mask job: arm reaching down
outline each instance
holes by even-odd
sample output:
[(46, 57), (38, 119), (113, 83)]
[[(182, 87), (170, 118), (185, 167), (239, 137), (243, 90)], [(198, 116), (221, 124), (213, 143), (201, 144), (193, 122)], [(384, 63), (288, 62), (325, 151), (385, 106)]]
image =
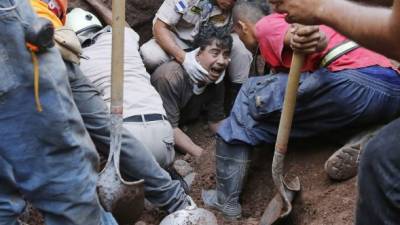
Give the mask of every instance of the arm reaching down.
[(201, 156), (202, 152), (204, 151), (201, 147), (197, 145), (179, 128), (174, 128), (173, 133), (174, 131), (174, 134), (175, 144), (178, 149), (185, 153), (187, 153), (193, 156), (197, 157)]

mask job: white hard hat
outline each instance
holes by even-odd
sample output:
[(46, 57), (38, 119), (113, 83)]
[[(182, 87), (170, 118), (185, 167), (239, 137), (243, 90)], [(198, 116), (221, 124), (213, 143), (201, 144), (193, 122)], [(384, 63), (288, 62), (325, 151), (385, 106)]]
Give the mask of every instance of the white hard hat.
[(93, 14), (88, 11), (84, 10), (80, 8), (75, 8), (72, 10), (67, 14), (66, 25), (67, 26), (73, 29), (74, 32), (78, 34), (84, 31), (88, 30), (92, 28), (102, 28), (102, 25), (99, 19)]
[(163, 219), (160, 223), (160, 225), (189, 225), (187, 224), (194, 225), (218, 225), (217, 220), (214, 214), (211, 212), (207, 210), (202, 208), (198, 208), (190, 196), (187, 196), (187, 197), (189, 201), (189, 205), (185, 208), (174, 212), (174, 213), (170, 214)]

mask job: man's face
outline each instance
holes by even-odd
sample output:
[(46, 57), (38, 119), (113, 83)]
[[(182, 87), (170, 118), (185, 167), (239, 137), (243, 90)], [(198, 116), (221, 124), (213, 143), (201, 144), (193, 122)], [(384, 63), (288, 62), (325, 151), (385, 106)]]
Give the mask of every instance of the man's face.
[(223, 48), (219, 47), (216, 45), (216, 41), (214, 40), (211, 45), (209, 45), (203, 50), (201, 50), (197, 56), (197, 60), (204, 69), (208, 71), (208, 78), (213, 82), (215, 82), (223, 73), (227, 67), (230, 61), (230, 50), (228, 49)]
[(233, 7), (235, 3), (235, 0), (216, 0), (216, 2), (220, 9), (224, 11), (229, 10), (231, 10)]
[(234, 32), (237, 33), (240, 39), (244, 44), (248, 50), (252, 52), (257, 48), (258, 42), (255, 36), (253, 26), (254, 28), (254, 24), (251, 24), (240, 21), (236, 21), (233, 27)]

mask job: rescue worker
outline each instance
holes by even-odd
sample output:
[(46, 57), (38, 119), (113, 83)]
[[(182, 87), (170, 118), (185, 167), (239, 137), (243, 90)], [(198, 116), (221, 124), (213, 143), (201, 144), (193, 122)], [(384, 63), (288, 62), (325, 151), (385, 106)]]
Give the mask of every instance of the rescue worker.
[[(288, 12), (290, 21), (311, 24), (320, 23), (324, 23), (335, 28), (340, 32), (358, 42), (364, 46), (400, 61), (400, 30), (398, 25), (400, 22), (400, 1), (394, 0), (392, 8), (373, 7), (354, 3), (342, 0), (327, 1), (287, 0), (276, 1), (279, 5), (278, 9), (283, 12)], [(367, 145), (361, 155), (358, 180), (358, 198), (355, 224), (360, 225), (391, 224), (397, 224), (400, 220), (400, 191), (399, 187), (400, 161), (400, 136), (399, 132), (400, 126), (400, 118), (385, 126)]]
[[(154, 71), (156, 67), (169, 60), (174, 59), (183, 66), (190, 78), (196, 83), (200, 81), (207, 81), (207, 71), (203, 70), (193, 57), (197, 53), (191, 50), (195, 44), (194, 40), (202, 28), (210, 24), (219, 27), (223, 27), (223, 29), (230, 32), (232, 23), (232, 19), (231, 10), (235, 3), (235, 0), (165, 0), (157, 12), (153, 21), (153, 32), (154, 38), (142, 45), (140, 49), (144, 64), (149, 70)], [(231, 84), (230, 88), (233, 93), (233, 101), (242, 84), (247, 80), (252, 60), (252, 55), (245, 47), (236, 34), (232, 33), (233, 45), (230, 57), (232, 62), (229, 66), (227, 72), (229, 76)]]
[[(379, 7), (379, 8), (344, 0), (325, 1), (319, 0), (269, 0), (278, 6), (276, 10), (283, 13), (288, 13), (287, 20), (290, 22), (297, 22), (307, 24), (325, 24), (333, 28), (344, 35), (373, 50), (399, 61), (400, 55), (400, 44), (397, 39), (400, 35), (400, 31), (397, 26), (399, 15), (398, 4), (398, 0), (393, 0), (393, 9)], [(389, 1), (374, 1), (375, 4), (387, 5)], [(348, 9), (352, 9), (351, 13), (347, 13)]]
[[(66, 66), (73, 97), (81, 115), (87, 130), (96, 146), (97, 150), (107, 158), (110, 147), (110, 126), (111, 128), (109, 109), (101, 97), (101, 94), (83, 74), (79, 67), (80, 47), (79, 40), (74, 31), (70, 28), (63, 26), (63, 19), (57, 16), (54, 17), (54, 12), (50, 10), (45, 2), (41, 0), (32, 0), (31, 2), (35, 10), (39, 15), (52, 21), (56, 29), (55, 38), (59, 49), (63, 57), (65, 66)], [(126, 179), (131, 181), (144, 179), (144, 186), (145, 196), (153, 205), (171, 213), (189, 206), (193, 207), (195, 204), (191, 198), (185, 193), (180, 182), (176, 180), (172, 180), (168, 173), (160, 167), (153, 157), (145, 148), (142, 143), (133, 136), (128, 130), (122, 128), (120, 167), (122, 174)]]
[[(142, 142), (147, 151), (153, 155), (162, 168), (166, 168), (172, 165), (175, 156), (173, 131), (171, 126), (167, 119), (161, 98), (150, 82), (150, 77), (145, 68), (138, 50), (139, 35), (132, 29), (127, 27), (125, 30), (125, 36), (124, 55), (125, 59), (124, 66), (124, 105), (123, 126)], [(80, 67), (83, 73), (101, 93), (109, 108), (111, 97), (111, 53), (112, 37), (111, 26), (106, 26), (104, 29), (97, 17), (89, 12), (76, 7), (68, 15), (67, 26), (71, 27), (77, 34), (83, 44), (82, 57)]]
[(162, 99), (169, 120), (174, 130), (174, 136), (177, 147), (181, 150), (194, 156), (199, 156), (204, 152), (202, 148), (194, 143), (179, 127), (179, 126), (198, 118), (200, 114), (204, 109), (207, 113), (207, 118), (210, 130), (215, 134), (220, 122), (224, 117), (223, 105), (224, 95), (224, 87), (221, 78), (225, 72), (230, 60), (230, 53), (232, 46), (232, 39), (229, 32), (224, 32), (223, 28), (216, 28), (213, 26), (203, 27), (195, 41), (198, 46), (194, 60), (196, 60), (208, 73), (209, 82), (200, 82), (196, 85), (189, 77), (183, 66), (174, 60), (163, 64), (151, 75), (151, 82), (159, 93)]
[[(385, 57), (353, 44), (346, 47), (347, 39), (327, 26), (315, 26), (293, 27), (285, 22), (284, 15), (274, 14), (262, 17), (259, 8), (253, 4), (245, 2), (235, 6), (233, 11), (235, 30), (248, 48), (259, 46), (261, 53), (269, 65), (276, 71), (283, 71), (289, 68), (293, 49), (298, 52), (308, 54), (302, 71), (292, 130), (290, 136), (291, 140), (313, 137), (320, 134), (388, 122), (400, 115), (400, 78), (398, 72), (392, 68), (389, 60)], [(234, 218), (240, 217), (241, 209), (239, 202), (239, 198), (249, 161), (249, 155), (252, 147), (264, 143), (273, 144), (276, 138), (287, 79), (287, 73), (279, 72), (270, 76), (252, 78), (243, 86), (236, 100), (230, 116), (223, 121), (218, 131), (216, 151), (217, 177), (217, 190), (204, 192), (203, 199), (207, 205), (215, 207), (229, 217)], [(333, 48), (341, 46), (342, 50), (333, 55), (329, 54)], [(338, 169), (346, 170), (346, 166)], [(341, 156), (346, 157), (345, 151)]]
[[(36, 17), (29, 2), (25, 0), (5, 1), (1, 0), (0, 5), (0, 27), (2, 31), (0, 35), (0, 99), (1, 103), (0, 124), (0, 223), (10, 225), (18, 224), (17, 219), (26, 206), (25, 200), (30, 202), (43, 213), (45, 224), (52, 225), (117, 225), (111, 214), (104, 212), (99, 204), (96, 190), (98, 159), (95, 149), (71, 95), (66, 68), (58, 51), (51, 45), (53, 37), (48, 21), (42, 20)], [(61, 5), (65, 1), (56, 1)]]

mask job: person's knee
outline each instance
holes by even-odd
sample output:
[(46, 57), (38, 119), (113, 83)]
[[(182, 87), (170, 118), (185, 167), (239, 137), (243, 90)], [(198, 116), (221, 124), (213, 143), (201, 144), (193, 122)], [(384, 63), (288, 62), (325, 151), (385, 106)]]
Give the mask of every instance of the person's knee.
[(151, 40), (147, 42), (140, 47), (140, 53), (142, 57), (144, 65), (145, 65), (148, 70), (155, 70), (158, 66), (167, 61), (168, 61), (169, 57), (161, 48), (156, 42), (155, 40), (151, 39)]

